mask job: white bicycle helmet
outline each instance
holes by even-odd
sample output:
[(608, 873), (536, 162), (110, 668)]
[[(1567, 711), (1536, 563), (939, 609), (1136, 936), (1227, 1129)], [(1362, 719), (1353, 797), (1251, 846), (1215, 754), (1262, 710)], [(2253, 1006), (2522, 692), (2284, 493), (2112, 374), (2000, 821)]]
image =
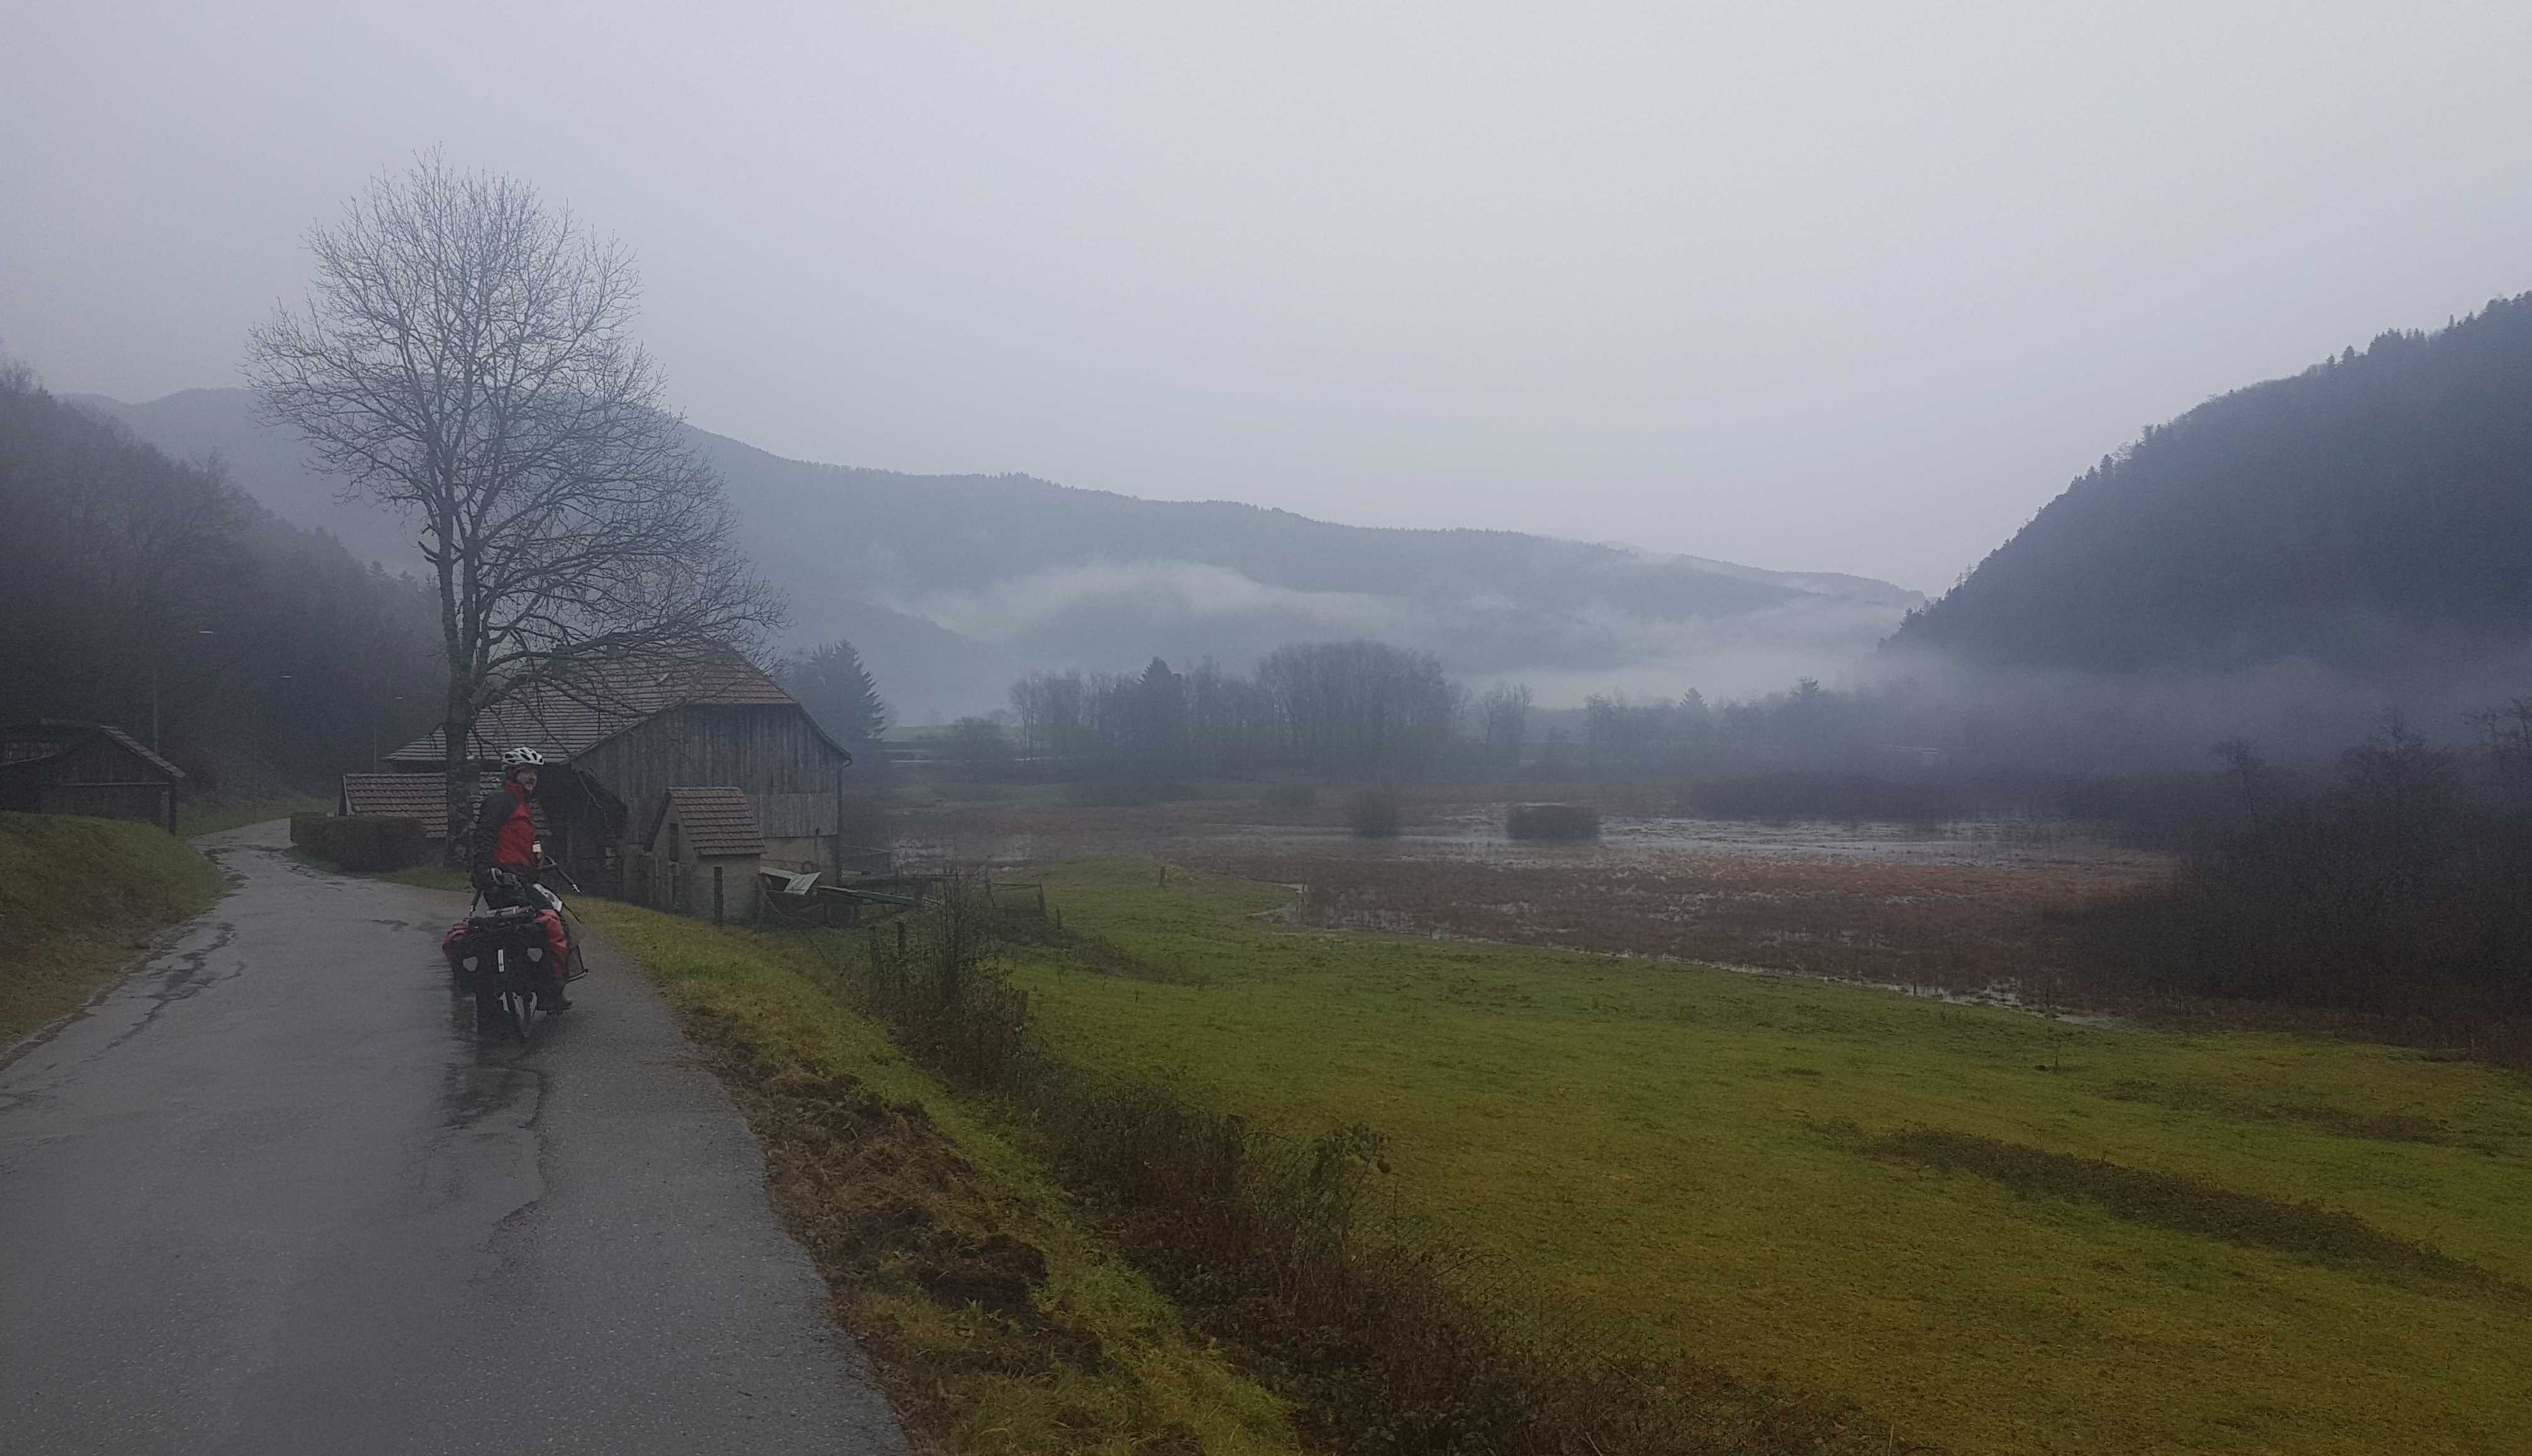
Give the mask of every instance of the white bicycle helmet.
[(536, 748), (518, 747), (504, 752), (501, 761), (505, 775), (521, 767), (542, 767), (547, 763), (544, 756)]

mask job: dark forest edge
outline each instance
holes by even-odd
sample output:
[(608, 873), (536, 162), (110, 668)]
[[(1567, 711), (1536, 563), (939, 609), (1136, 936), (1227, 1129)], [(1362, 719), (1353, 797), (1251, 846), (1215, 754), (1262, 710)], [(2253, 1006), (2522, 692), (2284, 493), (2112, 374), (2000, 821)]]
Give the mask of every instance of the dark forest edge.
[(363, 565), (330, 536), (290, 526), (249, 500), (217, 460), (175, 462), (110, 423), (51, 397), (24, 369), (0, 369), (0, 720), (54, 716), (119, 724), (184, 768), (190, 793), (228, 801), (296, 797), (394, 747), (432, 720), (436, 695), (430, 668), (437, 619), (431, 591), (413, 578)]

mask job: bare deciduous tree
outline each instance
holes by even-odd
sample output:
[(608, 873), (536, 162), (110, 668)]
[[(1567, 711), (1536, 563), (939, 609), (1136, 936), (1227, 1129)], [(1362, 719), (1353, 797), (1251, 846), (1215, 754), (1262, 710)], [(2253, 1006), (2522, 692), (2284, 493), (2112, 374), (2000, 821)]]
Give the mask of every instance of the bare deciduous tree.
[(1481, 732), (1490, 757), (1506, 765), (1518, 765), (1526, 733), (1526, 720), (1532, 704), (1532, 694), (1526, 685), (1497, 684), (1489, 689), (1477, 701)]
[(2247, 820), (2256, 827), (2259, 821), (2259, 789), (2267, 764), (2252, 740), (2236, 737), (2214, 744), (2210, 752), (2223, 763), (2225, 774), (2230, 778), (2241, 797)]
[(508, 177), (463, 172), (428, 155), (405, 174), (379, 178), (335, 226), (313, 228), (308, 241), (317, 268), (311, 299), (253, 332), (248, 369), (268, 420), (297, 429), (316, 465), (418, 522), (422, 554), (437, 577), (447, 679), (444, 710), (451, 857), (459, 854), (476, 777), (471, 732), (483, 710), (533, 684), (604, 681), (607, 666), (747, 646), (780, 618), (780, 601), (740, 557), (719, 476), (686, 440), (681, 420), (662, 408), (659, 369), (629, 333), (639, 286), (631, 257)]

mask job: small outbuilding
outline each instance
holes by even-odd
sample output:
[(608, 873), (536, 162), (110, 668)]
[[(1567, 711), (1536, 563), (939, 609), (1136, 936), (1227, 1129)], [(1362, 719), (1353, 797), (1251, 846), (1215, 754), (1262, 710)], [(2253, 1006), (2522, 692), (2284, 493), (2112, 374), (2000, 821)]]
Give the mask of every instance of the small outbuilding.
[(751, 922), (757, 916), (760, 876), (767, 846), (766, 836), (748, 796), (736, 787), (668, 787), (654, 809), (642, 848), (642, 870), (650, 891), (647, 903), (687, 914)]
[[(349, 773), (342, 775), (337, 812), (340, 816), (393, 817), (418, 819), (426, 842), (436, 842), (446, 839), (447, 815), (444, 775), (429, 773)], [(542, 796), (530, 802), (541, 835), (549, 832), (547, 809)], [(479, 798), (501, 785), (501, 778), (495, 771), (482, 774), (475, 795)]]
[(153, 823), (174, 834), (178, 786), (187, 776), (171, 763), (113, 725), (55, 719), (41, 719), (0, 727), (0, 810), (117, 818)]

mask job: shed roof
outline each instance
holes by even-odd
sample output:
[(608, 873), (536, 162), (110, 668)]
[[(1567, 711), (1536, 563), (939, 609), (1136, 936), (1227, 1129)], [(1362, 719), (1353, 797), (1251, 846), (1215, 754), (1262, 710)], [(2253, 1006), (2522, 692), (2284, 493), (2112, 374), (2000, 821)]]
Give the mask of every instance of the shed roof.
[(187, 777), (182, 770), (112, 724), (46, 718), (0, 726), (0, 766), (15, 767), (64, 756), (94, 737), (104, 738), (151, 769), (175, 781)]
[[(436, 773), (350, 773), (342, 776), (342, 807), (348, 814), (418, 818), (426, 840), (446, 838), (445, 777)], [(478, 793), (489, 793), (501, 782), (498, 774), (487, 774), (480, 780)], [(531, 799), (531, 810), (542, 830), (548, 827), (541, 801)]]
[[(686, 704), (797, 706), (796, 701), (766, 674), (734, 650), (702, 656), (610, 664), (587, 672), (568, 682), (540, 684), (491, 706), (479, 717), (471, 734), (479, 756), (489, 760), (511, 748), (534, 747), (550, 759), (567, 760), (663, 711)], [(387, 761), (420, 764), (445, 762), (443, 730), (436, 728), (387, 755)]]
[(656, 847), (662, 826), (672, 816), (682, 828), (685, 842), (697, 857), (761, 856), (766, 848), (765, 838), (752, 806), (744, 792), (734, 787), (673, 787), (667, 790), (645, 842)]

